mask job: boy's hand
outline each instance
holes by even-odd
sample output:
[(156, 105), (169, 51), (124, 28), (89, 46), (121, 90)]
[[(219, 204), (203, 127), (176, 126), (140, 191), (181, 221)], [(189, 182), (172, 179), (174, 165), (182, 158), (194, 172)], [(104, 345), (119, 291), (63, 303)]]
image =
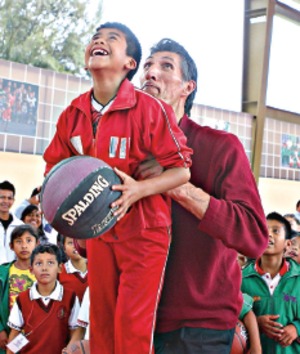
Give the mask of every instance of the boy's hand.
[(122, 193), (121, 197), (119, 198), (111, 204), (111, 208), (118, 207), (114, 214), (117, 218), (118, 221), (125, 216), (126, 213), (132, 204), (143, 197), (143, 193), (138, 182), (134, 179), (125, 173), (116, 168), (113, 169), (123, 182), (123, 184), (119, 185), (113, 185), (112, 188), (114, 190), (121, 191)]
[(286, 347), (292, 344), (294, 340), (298, 338), (297, 330), (295, 326), (293, 324), (289, 324), (283, 328), (283, 333), (278, 339), (279, 344), (283, 347)]
[(5, 330), (4, 330), (0, 332), (0, 347), (1, 349), (6, 350), (6, 346), (8, 343), (8, 338), (7, 334)]
[(280, 323), (276, 321), (280, 316), (278, 315), (265, 315), (261, 316), (258, 316), (257, 319), (258, 324), (261, 331), (266, 334), (269, 338), (276, 340), (283, 334), (283, 325)]

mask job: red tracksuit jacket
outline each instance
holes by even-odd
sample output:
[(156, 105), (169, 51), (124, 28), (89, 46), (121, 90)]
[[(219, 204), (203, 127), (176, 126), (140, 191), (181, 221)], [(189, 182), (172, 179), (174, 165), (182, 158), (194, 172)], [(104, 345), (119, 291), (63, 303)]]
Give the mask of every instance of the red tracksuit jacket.
[[(60, 116), (57, 125), (57, 130), (53, 139), (43, 155), (46, 162), (46, 174), (56, 164), (63, 159), (79, 154), (73, 143), (75, 137), (80, 140), (83, 154), (100, 158), (111, 166), (116, 167), (132, 176), (138, 165), (151, 153), (164, 168), (177, 167), (190, 167), (192, 150), (185, 145), (186, 138), (177, 124), (175, 114), (169, 105), (134, 87), (126, 78), (122, 83), (115, 99), (108, 111), (104, 113), (99, 122), (95, 137), (92, 128), (91, 105), (91, 91), (83, 94), (73, 100), (71, 104)], [(113, 242), (117, 233), (122, 241), (142, 229), (169, 226), (171, 222), (169, 204), (163, 196), (159, 194), (141, 199), (133, 205), (130, 212), (108, 232), (112, 235)]]

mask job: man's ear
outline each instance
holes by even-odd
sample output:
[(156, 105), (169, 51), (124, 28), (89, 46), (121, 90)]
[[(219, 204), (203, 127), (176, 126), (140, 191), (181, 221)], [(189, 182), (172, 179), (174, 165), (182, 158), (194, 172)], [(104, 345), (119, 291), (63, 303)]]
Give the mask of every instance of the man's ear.
[(189, 96), (196, 88), (197, 85), (195, 81), (194, 80), (190, 80), (184, 83), (185, 84), (185, 88), (183, 92), (183, 93), (185, 96)]
[(186, 86), (184, 92), (186, 95), (187, 96), (189, 95), (196, 89), (197, 85), (195, 81), (194, 80), (190, 80), (185, 83)]
[(135, 60), (131, 57), (130, 58), (129, 56), (128, 61), (125, 65), (126, 69), (130, 70), (134, 70), (137, 66), (137, 64)]

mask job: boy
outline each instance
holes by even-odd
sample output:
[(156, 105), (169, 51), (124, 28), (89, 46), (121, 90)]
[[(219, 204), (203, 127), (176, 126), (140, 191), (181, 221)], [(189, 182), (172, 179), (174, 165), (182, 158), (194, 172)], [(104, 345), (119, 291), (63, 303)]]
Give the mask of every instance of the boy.
[(3, 181), (0, 185), (0, 264), (1, 264), (13, 261), (15, 258), (15, 253), (11, 250), (10, 245), (10, 236), (13, 229), (17, 226), (24, 223), (9, 211), (12, 207), (15, 199), (15, 186), (8, 181)]
[(63, 286), (74, 290), (78, 298), (80, 303), (81, 303), (85, 291), (88, 285), (88, 275), (87, 262), (85, 258), (81, 257), (77, 250), (75, 248), (73, 239), (71, 237), (63, 236), (63, 243), (64, 251), (67, 257), (68, 257), (68, 261), (62, 265), (62, 271), (59, 275), (58, 278), (60, 282)]
[(291, 228), (289, 222), (281, 215), (275, 212), (273, 212), (267, 215), (267, 222), (269, 233), (269, 243), (261, 258), (253, 261), (243, 269), (242, 292), (251, 295), (254, 301), (253, 310), (257, 317), (260, 333), (262, 348), (264, 353), (283, 353), (294, 354), (299, 353), (300, 345), (296, 340), (300, 334), (300, 304), (299, 300), (300, 286), (300, 266), (293, 260), (284, 258), (284, 254), (286, 246), (286, 241), (290, 236)]
[[(70, 337), (72, 330), (76, 329), (76, 324), (79, 308), (79, 303), (78, 299), (73, 291), (65, 288), (57, 281), (57, 276), (61, 269), (61, 254), (59, 248), (53, 244), (44, 244), (36, 247), (33, 251), (31, 257), (31, 272), (35, 275), (37, 282), (29, 289), (19, 295), (11, 311), (8, 322), (11, 332), (9, 336), (9, 345), (15, 344), (15, 351), (32, 354), (42, 353), (47, 354), (60, 353), (67, 343)], [(12, 349), (8, 349), (7, 354), (13, 353)], [(24, 344), (19, 345), (20, 341)], [(27, 343), (24, 337), (29, 341)]]
[(10, 309), (11, 309), (16, 298), (19, 293), (31, 287), (35, 279), (34, 275), (30, 272), (30, 256), (38, 241), (38, 236), (34, 229), (29, 225), (19, 225), (12, 231), (10, 246), (16, 255), (16, 260), (12, 262), (7, 263), (0, 266), (0, 297), (1, 301), (0, 312), (0, 353), (5, 354), (9, 328), (7, 324)]
[(285, 255), (287, 257), (289, 257), (296, 261), (299, 265), (300, 263), (300, 235), (298, 236), (299, 235), (292, 237), (289, 248)]
[[(170, 106), (135, 88), (129, 81), (137, 71), (141, 56), (140, 43), (130, 29), (119, 23), (105, 23), (99, 27), (85, 51), (85, 63), (93, 78), (93, 89), (75, 99), (59, 118), (56, 134), (45, 152), (46, 173), (61, 160), (74, 155), (83, 154), (98, 157), (115, 168), (123, 183), (112, 188), (122, 191), (121, 197), (111, 205), (119, 208), (114, 212), (118, 219), (117, 224), (100, 238), (87, 240), (91, 310), (90, 327), (90, 344), (92, 353), (110, 354), (114, 353), (149, 354), (152, 350), (152, 340), (156, 311), (170, 240), (170, 205), (166, 198), (159, 194), (188, 181), (191, 162), (191, 149), (185, 146), (186, 139), (176, 123), (176, 118)], [(164, 172), (159, 176), (150, 179), (136, 181), (131, 177), (140, 163), (152, 154), (164, 168)]]

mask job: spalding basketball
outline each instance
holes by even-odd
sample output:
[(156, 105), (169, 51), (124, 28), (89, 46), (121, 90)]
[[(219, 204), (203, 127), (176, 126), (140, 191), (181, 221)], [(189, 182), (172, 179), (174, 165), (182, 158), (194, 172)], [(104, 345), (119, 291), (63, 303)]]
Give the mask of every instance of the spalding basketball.
[(116, 218), (113, 214), (114, 211), (110, 206), (112, 202), (119, 198), (121, 192), (112, 190), (112, 185), (121, 184), (120, 180), (111, 167), (102, 160), (88, 156), (75, 156), (63, 160), (54, 166), (43, 182), (41, 193), (41, 205), (46, 219), (53, 227), (57, 231), (63, 235), (81, 239), (91, 238), (99, 236), (109, 230), (116, 222)]
[(239, 320), (238, 321), (235, 330), (232, 346), (230, 354), (247, 354), (249, 350), (248, 337), (248, 333), (243, 323)]

